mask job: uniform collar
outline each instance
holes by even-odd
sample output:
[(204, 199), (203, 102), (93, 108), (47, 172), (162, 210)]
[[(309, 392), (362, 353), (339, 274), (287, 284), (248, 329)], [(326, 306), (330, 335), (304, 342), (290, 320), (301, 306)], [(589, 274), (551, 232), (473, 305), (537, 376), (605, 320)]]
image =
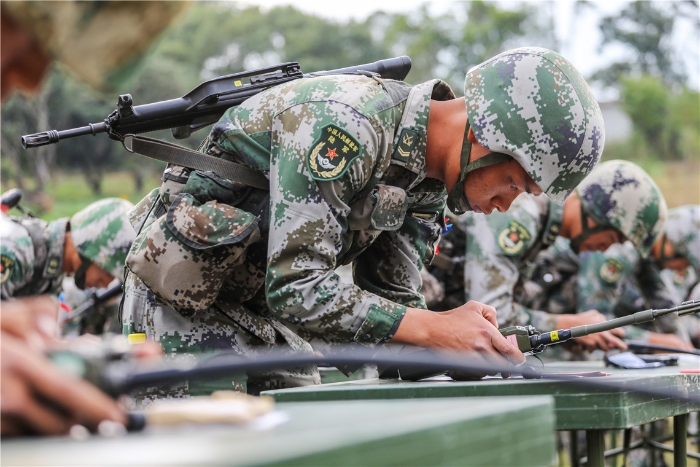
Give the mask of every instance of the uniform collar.
[(563, 206), (558, 204), (547, 198), (548, 215), (543, 234), (543, 243), (548, 246), (554, 243), (561, 230), (563, 219)]
[(69, 218), (63, 218), (50, 222), (46, 227), (44, 233), (47, 243), (47, 259), (44, 268), (43, 274), (44, 278), (54, 278), (63, 274), (63, 263), (66, 231), (68, 226)]
[(444, 101), (454, 99), (455, 95), (447, 83), (438, 79), (434, 79), (413, 87), (408, 95), (399, 128), (394, 141), (392, 157), (392, 164), (401, 166), (417, 176), (407, 189), (413, 188), (425, 178), (427, 173), (425, 158), (427, 135), (427, 130), (431, 99)]

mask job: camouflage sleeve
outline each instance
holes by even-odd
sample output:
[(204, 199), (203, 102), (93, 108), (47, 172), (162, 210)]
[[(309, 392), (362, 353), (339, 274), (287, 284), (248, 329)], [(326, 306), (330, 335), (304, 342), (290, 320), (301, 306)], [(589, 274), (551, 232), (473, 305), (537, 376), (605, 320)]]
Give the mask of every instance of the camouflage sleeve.
[(0, 295), (3, 300), (12, 298), (18, 290), (30, 282), (32, 278), (34, 265), (34, 251), (32, 242), (28, 233), (24, 228), (10, 220), (3, 214), (0, 221)]
[[(267, 302), (271, 311), (289, 323), (303, 339), (324, 342), (359, 342), (368, 346), (381, 342), (405, 313), (406, 307), (352, 284), (343, 283), (334, 270), (338, 266), (337, 259), (353, 241), (353, 231), (349, 229), (350, 200), (368, 182), (378, 158), (379, 148), (388, 144), (383, 135), (378, 135), (365, 117), (335, 101), (306, 103), (294, 106), (276, 117), (272, 124), (270, 180), (270, 226), (266, 290)], [(332, 130), (336, 130), (335, 137), (347, 140), (356, 150), (334, 152), (331, 162), (330, 144), (323, 148)], [(326, 171), (328, 181), (315, 181), (311, 171), (322, 172), (313, 162), (344, 168), (335, 173), (333, 168)], [(318, 153), (321, 149), (327, 157), (319, 162)]]
[(441, 190), (428, 193), (421, 193), (421, 202), (413, 204), (410, 208), (423, 213), (432, 213), (430, 218), (408, 214), (399, 230), (383, 232), (377, 239), (354, 263), (354, 282), (362, 289), (409, 307), (426, 308), (424, 296), (420, 293), (422, 283), (421, 272), (423, 265), (430, 262), (434, 253), (435, 245), (442, 229), (440, 221), (445, 208), (445, 191)]
[(499, 326), (525, 325), (531, 324), (539, 329), (555, 329), (556, 316), (515, 303), (514, 298), (514, 290), (520, 279), (520, 270), (523, 256), (536, 237), (539, 227), (539, 214), (535, 205), (515, 204), (508, 213), (493, 213), (488, 216), (482, 214), (468, 213), (462, 218), (466, 228), (466, 256), (464, 273), (465, 279), (465, 295), (468, 300), (474, 300), (496, 308)]

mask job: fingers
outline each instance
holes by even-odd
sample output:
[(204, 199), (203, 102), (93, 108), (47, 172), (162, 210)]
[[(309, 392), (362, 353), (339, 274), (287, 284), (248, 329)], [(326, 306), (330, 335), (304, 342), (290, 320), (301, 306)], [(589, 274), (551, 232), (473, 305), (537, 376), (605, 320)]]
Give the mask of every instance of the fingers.
[(627, 344), (613, 334), (609, 332), (604, 332), (602, 337), (606, 342), (607, 348), (602, 350), (608, 350), (616, 348), (622, 350), (627, 350)]
[(52, 296), (34, 296), (15, 300), (3, 301), (1, 305), (2, 315), (0, 319), (0, 327), (4, 333), (8, 333), (24, 340), (35, 348), (42, 350), (54, 340), (56, 335), (58, 306), (57, 301)]
[(60, 408), (73, 415), (79, 423), (91, 429), (95, 429), (99, 422), (106, 419), (122, 423), (126, 422), (125, 416), (118, 406), (116, 402), (100, 391), (93, 385), (63, 373), (46, 360), (39, 360), (36, 364), (26, 368), (25, 375), (33, 387), (35, 393)]
[(510, 342), (497, 331), (491, 334), (491, 343), (494, 348), (511, 363), (515, 365), (519, 365), (525, 362), (525, 356), (518, 348), (518, 347)]
[(475, 304), (472, 306), (476, 306), (477, 311), (488, 321), (495, 327), (498, 328), (497, 315), (496, 309), (494, 307), (483, 304), (478, 302), (471, 301), (467, 304)]

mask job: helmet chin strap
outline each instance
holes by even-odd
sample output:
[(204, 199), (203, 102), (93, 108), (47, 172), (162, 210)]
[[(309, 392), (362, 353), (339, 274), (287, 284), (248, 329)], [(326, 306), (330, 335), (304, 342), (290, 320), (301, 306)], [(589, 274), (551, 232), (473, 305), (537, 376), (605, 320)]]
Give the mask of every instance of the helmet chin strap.
[(86, 273), (88, 269), (93, 263), (82, 255), (80, 255), (81, 263), (74, 275), (74, 281), (76, 286), (81, 290), (85, 290), (86, 280)]
[(512, 160), (512, 156), (502, 153), (492, 152), (470, 163), (470, 159), (472, 144), (468, 137), (471, 124), (467, 121), (464, 134), (460, 162), (461, 170), (457, 181), (450, 191), (447, 201), (448, 208), (454, 213), (459, 215), (473, 210), (466, 196), (464, 188), (464, 181), (469, 173), (475, 170), (492, 165)]
[(582, 230), (580, 234), (576, 237), (570, 240), (570, 246), (573, 251), (578, 254), (582, 243), (588, 238), (593, 235), (600, 232), (611, 229), (611, 227), (603, 225), (598, 224), (594, 227), (588, 227), (588, 216), (583, 208), (582, 203), (580, 209), (580, 214), (582, 226)]

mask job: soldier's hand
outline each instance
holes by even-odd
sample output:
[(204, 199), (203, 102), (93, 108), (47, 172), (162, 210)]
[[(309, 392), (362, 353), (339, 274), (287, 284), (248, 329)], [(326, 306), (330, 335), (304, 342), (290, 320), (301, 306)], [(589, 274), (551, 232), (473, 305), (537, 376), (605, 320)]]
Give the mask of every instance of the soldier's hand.
[(676, 335), (672, 334), (661, 333), (651, 332), (649, 338), (649, 344), (670, 347), (679, 349), (683, 350), (687, 350), (691, 351), (695, 349), (691, 343), (685, 341), (681, 338)]
[(2, 301), (1, 309), (2, 317), (0, 321), (0, 327), (1, 331), (24, 341), (29, 346), (37, 351), (44, 351), (55, 342), (57, 334), (57, 325), (58, 303), (56, 299), (47, 295), (29, 297), (6, 301)]
[[(622, 328), (612, 330), (593, 334), (575, 339), (574, 343), (589, 351), (595, 350), (599, 349), (605, 351), (616, 348), (622, 350), (626, 350), (627, 346), (625, 342), (621, 340), (625, 333)], [(557, 329), (568, 329), (573, 327), (600, 323), (606, 321), (605, 316), (596, 310), (589, 310), (583, 313), (558, 315), (557, 322)]]
[[(498, 330), (496, 318), (496, 310), (492, 307), (477, 302), (471, 301), (460, 307), (449, 311), (438, 313), (419, 309), (409, 308), (391, 342), (400, 343), (445, 350), (473, 353), (476, 363), (503, 367), (509, 363), (518, 365), (525, 362), (525, 356), (502, 336)], [(488, 374), (496, 374), (497, 371), (473, 374), (477, 377), (482, 377)]]
[[(32, 348), (23, 340), (14, 335), (3, 331), (0, 336), (0, 346), (2, 357), (0, 361), (0, 423), (2, 435), (37, 434), (59, 435), (67, 433), (72, 425), (80, 424), (93, 431), (102, 420), (126, 423), (125, 413), (118, 407), (117, 403), (92, 385), (62, 372), (49, 361), (42, 353)], [(3, 325), (5, 320), (3, 309)]]

